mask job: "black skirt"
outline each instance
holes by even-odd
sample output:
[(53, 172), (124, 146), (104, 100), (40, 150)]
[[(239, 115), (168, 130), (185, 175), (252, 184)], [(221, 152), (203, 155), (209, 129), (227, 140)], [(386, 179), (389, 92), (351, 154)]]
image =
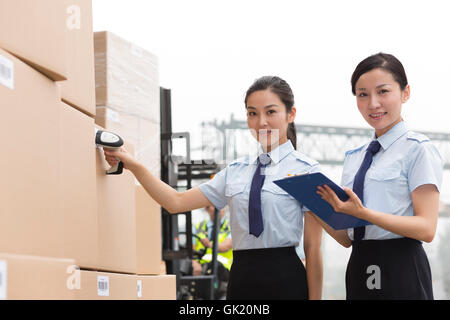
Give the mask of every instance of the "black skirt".
[(425, 252), (420, 241), (408, 238), (399, 238), (401, 239), (377, 240), (366, 240), (353, 242), (352, 251), (346, 273), (346, 292), (348, 300), (362, 299), (369, 300), (375, 299), (392, 300), (396, 299), (407, 300), (411, 299), (418, 300), (433, 300), (433, 296), (431, 272), (428, 260)]
[(233, 251), (233, 263), (231, 267), (227, 293), (227, 300), (250, 300), (281, 299), (286, 300), (291, 299), (304, 300), (308, 299), (308, 290), (305, 267), (297, 255), (294, 247), (284, 247), (282, 248), (254, 249), (248, 250), (237, 250)]

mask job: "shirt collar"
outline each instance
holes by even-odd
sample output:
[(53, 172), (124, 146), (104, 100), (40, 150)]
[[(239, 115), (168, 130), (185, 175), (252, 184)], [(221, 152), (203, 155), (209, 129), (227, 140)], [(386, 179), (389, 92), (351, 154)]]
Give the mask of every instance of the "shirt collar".
[[(280, 145), (276, 148), (268, 153), (269, 156), (272, 164), (277, 164), (289, 154), (293, 151), (295, 150), (290, 140), (288, 138), (288, 141)], [(256, 164), (257, 159), (263, 152), (263, 151), (260, 145), (258, 148), (258, 156), (253, 157), (249, 160), (251, 164)]]
[(390, 147), (393, 143), (406, 133), (408, 130), (406, 123), (403, 120), (394, 126), (387, 132), (380, 137), (376, 138), (375, 134), (373, 135), (373, 139), (377, 139), (382, 147), (384, 151), (385, 150)]

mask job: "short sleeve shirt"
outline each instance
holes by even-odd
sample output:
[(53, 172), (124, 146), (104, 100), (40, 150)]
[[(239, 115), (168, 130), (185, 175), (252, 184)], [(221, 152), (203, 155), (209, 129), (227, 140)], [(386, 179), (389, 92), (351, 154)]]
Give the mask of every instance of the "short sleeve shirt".
[(228, 204), (230, 212), (231, 233), (233, 244), (233, 250), (238, 250), (281, 247), (298, 246), (303, 235), (303, 213), (309, 210), (272, 181), (282, 179), (288, 176), (308, 172), (316, 172), (320, 171), (319, 163), (294, 149), (289, 139), (288, 141), (270, 152), (271, 163), (265, 169), (265, 178), (261, 193), (261, 207), (264, 229), (260, 236), (256, 237), (249, 233), (249, 219), (248, 214), (249, 196), (252, 179), (257, 167), (257, 157), (245, 157), (234, 161), (225, 168), (215, 175), (213, 179), (199, 186), (202, 192), (216, 208), (220, 209)]
[[(364, 185), (364, 206), (377, 211), (402, 216), (413, 216), (414, 212), (411, 194), (417, 187), (426, 184), (433, 184), (440, 191), (442, 180), (444, 162), (438, 150), (425, 135), (408, 130), (405, 122), (401, 121), (393, 127), (386, 133), (377, 139), (381, 145), (379, 152), (374, 155), (372, 163), (366, 174)], [(355, 175), (364, 158), (369, 142), (363, 146), (347, 152), (344, 165), (341, 184), (352, 189)], [(395, 234), (375, 225), (367, 225), (364, 240), (375, 240), (399, 238), (403, 236)], [(353, 240), (353, 229), (348, 229), (349, 238)]]

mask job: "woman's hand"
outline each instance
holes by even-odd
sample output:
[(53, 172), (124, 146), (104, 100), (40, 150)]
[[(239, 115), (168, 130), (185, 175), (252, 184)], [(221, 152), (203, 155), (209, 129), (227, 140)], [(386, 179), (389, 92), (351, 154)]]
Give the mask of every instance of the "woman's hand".
[(350, 198), (344, 202), (340, 200), (336, 194), (328, 185), (318, 186), (317, 194), (319, 194), (323, 200), (327, 201), (333, 208), (337, 212), (346, 214), (354, 216), (358, 218), (361, 218), (363, 214), (365, 208), (362, 203), (358, 196), (349, 188), (345, 187), (343, 189), (347, 194)]
[(139, 162), (134, 158), (132, 154), (127, 151), (124, 147), (122, 147), (118, 150), (114, 150), (110, 149), (103, 147), (105, 148), (103, 148), (106, 161), (112, 166), (116, 165), (120, 160), (124, 164), (124, 168), (132, 171), (133, 169), (139, 165)]

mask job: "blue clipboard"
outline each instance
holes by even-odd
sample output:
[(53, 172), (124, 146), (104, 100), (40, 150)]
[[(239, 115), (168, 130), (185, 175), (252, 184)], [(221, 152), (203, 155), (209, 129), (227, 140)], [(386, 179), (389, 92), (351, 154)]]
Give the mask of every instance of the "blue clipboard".
[(346, 214), (335, 212), (331, 205), (324, 200), (316, 193), (318, 186), (328, 185), (336, 194), (340, 200), (345, 201), (349, 198), (345, 191), (332, 181), (320, 172), (305, 174), (286, 178), (284, 179), (273, 181), (276, 184), (313, 212), (334, 229), (339, 230), (351, 228), (368, 225), (371, 225), (371, 223)]

